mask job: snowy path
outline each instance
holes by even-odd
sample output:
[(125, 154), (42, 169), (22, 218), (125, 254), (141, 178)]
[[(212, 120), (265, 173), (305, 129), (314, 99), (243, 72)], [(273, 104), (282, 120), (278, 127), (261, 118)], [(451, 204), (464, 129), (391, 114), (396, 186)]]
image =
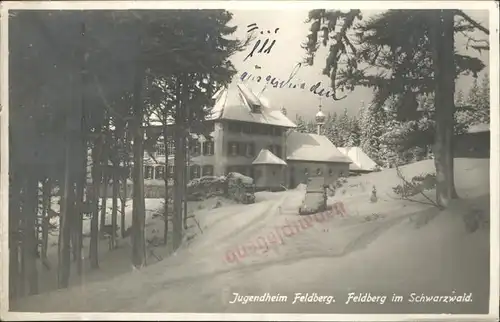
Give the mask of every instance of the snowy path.
[[(207, 247), (201, 238), (186, 250), (160, 264), (151, 266), (146, 270), (124, 278), (88, 286), (92, 289), (92, 297), (86, 292), (87, 287), (82, 288), (70, 298), (50, 293), (54, 301), (26, 302), (24, 308), (43, 311), (73, 311), (198, 312), (326, 313), (373, 312), (383, 313), (410, 312), (477, 312), (487, 309), (488, 289), (488, 245), (488, 234), (481, 232), (463, 236), (459, 245), (454, 233), (462, 223), (444, 214), (437, 217), (435, 225), (429, 225), (417, 230), (408, 220), (408, 215), (362, 224), (351, 218), (349, 224), (337, 218), (327, 223), (318, 223), (294, 236), (286, 238), (284, 245), (276, 245), (265, 253), (247, 257), (236, 263), (224, 262), (224, 247), (248, 241), (266, 233), (284, 221), (284, 217), (291, 217), (293, 209), (300, 203), (299, 192), (289, 192), (284, 198), (259, 205), (260, 213), (253, 210), (253, 224), (239, 231), (238, 237), (233, 232), (219, 238), (220, 247)], [(472, 304), (434, 304), (420, 305), (404, 303), (366, 304), (345, 304), (349, 292), (370, 292), (374, 294), (391, 296), (394, 292), (406, 296), (412, 292), (439, 295), (451, 294), (453, 290), (459, 292), (473, 292), (474, 300)], [(234, 297), (233, 293), (244, 295), (261, 295), (266, 292), (288, 296), (288, 303), (266, 303), (230, 304)], [(336, 304), (292, 304), (295, 292), (335, 296)], [(479, 243), (486, 246), (483, 253), (471, 246)], [(213, 232), (220, 233), (224, 228), (213, 227)], [(468, 273), (477, 274), (478, 270), (485, 275), (472, 277)], [(441, 248), (457, 250), (454, 252), (443, 252)], [(471, 238), (479, 241), (475, 243), (469, 243)], [(49, 303), (59, 303), (53, 306)]]

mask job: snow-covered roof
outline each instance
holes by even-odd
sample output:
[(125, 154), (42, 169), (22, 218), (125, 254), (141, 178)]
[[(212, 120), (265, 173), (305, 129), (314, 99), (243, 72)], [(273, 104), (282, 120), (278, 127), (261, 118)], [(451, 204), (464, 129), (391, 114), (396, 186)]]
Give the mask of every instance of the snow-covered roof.
[(479, 124), (471, 125), (468, 129), (467, 133), (474, 133), (489, 132), (490, 130), (490, 124), (486, 123), (481, 123)]
[(367, 155), (363, 152), (361, 148), (357, 147), (339, 147), (338, 150), (349, 158), (350, 158), (352, 162), (350, 165), (350, 170), (357, 171), (373, 171), (378, 165)]
[(304, 161), (330, 162), (351, 163), (352, 161), (338, 150), (335, 146), (326, 136), (309, 133), (302, 133), (293, 131), (288, 134), (286, 142), (287, 160)]
[[(266, 124), (291, 128), (296, 128), (295, 124), (283, 114), (279, 108), (275, 109), (270, 106), (265, 98), (258, 96), (242, 83), (234, 83), (225, 88), (220, 90), (214, 97), (216, 101), (214, 106), (208, 119), (214, 120), (219, 119)], [(252, 112), (252, 106), (259, 106), (259, 112)]]
[(252, 163), (252, 164), (256, 165), (257, 164), (268, 165), (272, 164), (277, 165), (286, 165), (286, 162), (284, 161), (280, 158), (267, 149), (262, 149), (259, 153), (258, 155)]

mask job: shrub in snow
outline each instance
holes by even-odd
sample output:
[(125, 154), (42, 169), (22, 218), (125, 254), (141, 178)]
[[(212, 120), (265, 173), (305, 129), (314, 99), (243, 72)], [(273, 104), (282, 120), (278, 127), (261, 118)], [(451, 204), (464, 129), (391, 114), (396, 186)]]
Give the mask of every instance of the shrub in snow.
[(220, 208), (222, 205), (221, 199), (220, 201), (219, 198), (216, 202), (216, 203), (213, 208), (216, 209), (216, 208)]
[(226, 193), (228, 198), (244, 204), (249, 204), (255, 202), (255, 186), (252, 178), (235, 172), (231, 172), (226, 176), (227, 184), (227, 188)]
[(211, 197), (218, 196), (223, 196), (225, 193), (226, 177), (208, 176), (197, 178), (192, 180), (188, 183), (187, 188), (188, 200), (193, 201), (197, 201), (206, 199)]
[(195, 201), (204, 200), (213, 197), (225, 197), (238, 202), (246, 204), (253, 203), (255, 202), (255, 187), (252, 178), (235, 172), (231, 172), (226, 176), (207, 176), (191, 180), (188, 184), (187, 188), (188, 200)]
[(411, 181), (405, 181), (402, 185), (398, 185), (392, 188), (395, 193), (403, 198), (405, 198), (416, 195), (426, 190), (430, 190), (436, 188), (436, 176), (433, 172), (432, 174), (429, 173), (424, 175), (425, 174), (418, 175), (412, 178)]

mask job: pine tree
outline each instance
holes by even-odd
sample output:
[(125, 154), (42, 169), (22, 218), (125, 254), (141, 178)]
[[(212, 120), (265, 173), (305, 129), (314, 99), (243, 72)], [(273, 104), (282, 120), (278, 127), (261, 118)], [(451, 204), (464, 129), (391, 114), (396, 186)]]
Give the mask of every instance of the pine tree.
[(332, 123), (333, 115), (330, 113), (328, 113), (326, 117), (324, 126), (323, 127), (322, 134), (325, 135), (335, 146), (334, 137), (335, 137), (334, 132), (335, 127), (334, 127)]
[(346, 145), (350, 147), (357, 147), (360, 145), (361, 137), (361, 129), (359, 123), (359, 119), (355, 116), (353, 116), (350, 121), (350, 133), (349, 138)]
[(296, 116), (295, 123), (297, 127), (294, 129), (298, 132), (305, 133), (307, 133), (307, 124), (304, 120), (300, 115), (296, 114)]
[(477, 123), (490, 123), (490, 84), (489, 75), (485, 74), (482, 79), (479, 94), (478, 104), (478, 108)]
[(467, 98), (467, 103), (472, 109), (471, 113), (470, 114), (470, 121), (472, 124), (476, 124), (478, 119), (478, 112), (480, 109), (481, 102), (480, 95), (480, 88), (478, 85), (477, 79), (474, 79), (471, 87), (469, 90)]
[(339, 133), (338, 122), (337, 124), (338, 117), (336, 112), (332, 113), (334, 114), (330, 113), (328, 115), (324, 127), (325, 134), (334, 145), (338, 147), (341, 147), (341, 142), (339, 139)]
[(456, 109), (454, 117), (456, 130), (456, 134), (461, 134), (465, 132), (470, 125), (474, 123), (474, 114), (467, 102), (465, 97), (463, 91), (460, 90), (456, 93), (455, 102)]
[(342, 115), (338, 120), (337, 126), (338, 130), (338, 135), (339, 145), (340, 147), (344, 147), (348, 146), (350, 140), (351, 124), (348, 114), (347, 108), (345, 108)]
[(361, 127), (361, 149), (371, 158), (378, 163), (382, 162), (383, 155), (381, 151), (381, 138), (384, 132), (386, 120), (383, 109), (372, 104), (368, 107), (363, 107), (362, 110), (360, 123)]

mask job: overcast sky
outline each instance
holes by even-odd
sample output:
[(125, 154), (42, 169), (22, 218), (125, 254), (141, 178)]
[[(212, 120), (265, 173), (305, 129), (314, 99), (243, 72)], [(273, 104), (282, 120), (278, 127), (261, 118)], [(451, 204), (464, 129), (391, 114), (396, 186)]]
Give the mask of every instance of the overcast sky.
[[(309, 11), (293, 9), (274, 11), (268, 10), (264, 11), (232, 10), (234, 16), (231, 24), (239, 27), (234, 35), (241, 39), (245, 39), (247, 35), (248, 25), (254, 23), (260, 28), (254, 32), (257, 39), (266, 40), (265, 34), (261, 36), (260, 31), (271, 30), (270, 41), (276, 38), (276, 43), (269, 54), (257, 54), (243, 61), (253, 47), (253, 43), (243, 52), (237, 54), (231, 59), (238, 70), (238, 75), (246, 71), (265, 78), (268, 74), (286, 80), (296, 64), (304, 58), (306, 52), (301, 47), (301, 43), (305, 41), (311, 25), (305, 23)], [(321, 75), (321, 71), (325, 64), (326, 48), (320, 48), (313, 67), (306, 66), (301, 68), (295, 78), (303, 81), (308, 85), (305, 89), (277, 88), (268, 87), (263, 94), (273, 106), (283, 106), (287, 109), (289, 117), (293, 120), (296, 113), (307, 118), (313, 117), (317, 111), (320, 101), (319, 96), (309, 92), (309, 87), (319, 81), (328, 89), (329, 81), (328, 77)], [(372, 100), (372, 90), (364, 88), (358, 88), (342, 101), (334, 101), (330, 98), (323, 98), (321, 103), (325, 112), (341, 112), (346, 108), (353, 114), (358, 112), (362, 100), (367, 104)], [(488, 11), (467, 11), (467, 13), (484, 26), (488, 27)], [(461, 77), (457, 84), (457, 89), (468, 90), (472, 81), (471, 77)], [(473, 50), (467, 50), (467, 54), (481, 58), (489, 70), (489, 59), (487, 51), (481, 55)], [(458, 50), (463, 52), (465, 48), (465, 37), (457, 36), (456, 42)], [(263, 86), (254, 82), (246, 82), (254, 91), (260, 91)], [(363, 20), (381, 11), (363, 10)], [(263, 69), (255, 70), (254, 65), (259, 65)], [(275, 28), (279, 28), (278, 33), (274, 34)], [(479, 32), (477, 36), (484, 37)]]

